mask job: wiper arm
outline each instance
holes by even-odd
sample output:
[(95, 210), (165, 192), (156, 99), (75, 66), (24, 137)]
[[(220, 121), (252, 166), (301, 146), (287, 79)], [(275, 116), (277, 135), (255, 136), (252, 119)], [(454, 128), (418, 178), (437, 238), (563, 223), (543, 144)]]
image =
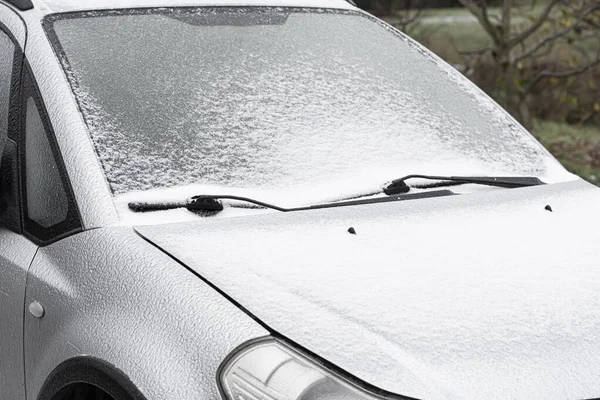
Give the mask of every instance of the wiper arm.
[(413, 174), (393, 181), (384, 188), (383, 192), (390, 197), (360, 200), (344, 201), (300, 207), (288, 208), (281, 207), (246, 197), (230, 195), (203, 195), (195, 196), (186, 201), (172, 202), (129, 202), (128, 207), (135, 212), (144, 212), (168, 210), (184, 208), (190, 211), (203, 212), (221, 212), (224, 208), (220, 200), (235, 200), (282, 212), (289, 212), (355, 205), (426, 198), (431, 197), (454, 195), (450, 190), (442, 190), (409, 194), (410, 188), (405, 181), (414, 178), (434, 180), (441, 181), (427, 186), (420, 186), (421, 188), (457, 185), (470, 183), (509, 188), (514, 188), (541, 185), (546, 184), (538, 178), (534, 177), (477, 177), (437, 176), (419, 175)]
[(128, 207), (135, 212), (141, 212), (158, 211), (185, 208), (190, 211), (201, 212), (218, 212), (224, 209), (223, 204), (218, 200), (223, 200), (227, 199), (240, 201), (256, 205), (265, 208), (273, 209), (282, 212), (286, 212), (310, 210), (345, 206), (378, 203), (425, 198), (443, 196), (454, 195), (454, 193), (448, 190), (434, 191), (371, 199), (357, 200), (330, 203), (299, 207), (291, 208), (285, 208), (256, 200), (251, 198), (231, 195), (205, 195), (195, 196), (184, 202), (129, 202)]
[(433, 184), (425, 187), (433, 187), (466, 184), (477, 184), (508, 188), (515, 188), (541, 185), (546, 184), (536, 177), (484, 177), (448, 176), (433, 176), (412, 174), (414, 175), (408, 175), (402, 178), (394, 180), (391, 183), (384, 187), (383, 192), (388, 195), (400, 194), (409, 192), (410, 188), (405, 181), (414, 178), (418, 178), (431, 180), (446, 181), (437, 184)]
[(269, 208), (284, 212), (297, 210), (295, 209), (288, 209), (280, 207), (249, 198), (245, 197), (229, 195), (200, 195), (191, 197), (189, 200), (182, 202), (129, 202), (128, 207), (133, 211), (138, 212), (159, 211), (176, 209), (181, 208), (185, 208), (190, 211), (220, 212), (225, 208), (219, 200), (224, 199), (236, 200), (257, 205), (263, 208)]

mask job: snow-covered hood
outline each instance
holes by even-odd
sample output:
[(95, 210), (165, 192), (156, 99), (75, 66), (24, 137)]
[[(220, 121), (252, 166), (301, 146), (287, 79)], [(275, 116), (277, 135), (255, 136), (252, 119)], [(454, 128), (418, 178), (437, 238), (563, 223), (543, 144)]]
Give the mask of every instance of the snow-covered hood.
[[(289, 213), (278, 213), (135, 228), (143, 237), (159, 246), (225, 292), (271, 328), (367, 383), (387, 391), (421, 399), (553, 399), (600, 397), (600, 190), (581, 181), (566, 183), (519, 189), (499, 190), (456, 196)], [(356, 236), (347, 232), (353, 226)]]

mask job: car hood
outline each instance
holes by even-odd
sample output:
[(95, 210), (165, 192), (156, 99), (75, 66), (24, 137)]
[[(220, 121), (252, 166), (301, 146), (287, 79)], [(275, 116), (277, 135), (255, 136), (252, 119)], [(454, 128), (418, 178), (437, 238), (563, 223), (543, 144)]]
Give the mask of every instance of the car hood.
[[(369, 384), (386, 391), (422, 399), (534, 399), (590, 398), (600, 396), (600, 270), (598, 241), (600, 225), (600, 190), (586, 183), (579, 181), (527, 188), (489, 191), (465, 195), (288, 213), (279, 213), (136, 228), (138, 233), (198, 273), (274, 330)], [(347, 231), (353, 226), (355, 235)]]

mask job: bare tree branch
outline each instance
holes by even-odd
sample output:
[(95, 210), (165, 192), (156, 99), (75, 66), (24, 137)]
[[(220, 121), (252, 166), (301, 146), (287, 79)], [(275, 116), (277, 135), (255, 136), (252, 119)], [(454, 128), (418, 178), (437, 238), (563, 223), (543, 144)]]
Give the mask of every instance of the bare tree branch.
[(502, 30), (501, 34), (503, 43), (507, 41), (509, 37), (511, 28), (511, 13), (513, 4), (512, 0), (504, 0), (502, 3), (502, 14), (501, 24)]
[(594, 12), (600, 9), (600, 2), (598, 2), (588, 8), (581, 13), (578, 17), (570, 26), (566, 28), (549, 35), (545, 37), (523, 53), (513, 59), (513, 62), (518, 62), (533, 55), (540, 49), (546, 45), (566, 35), (576, 29), (580, 27), (581, 22), (588, 16)]
[(423, 13), (423, 9), (422, 7), (418, 9), (417, 9), (413, 16), (404, 21), (405, 24), (411, 24), (419, 20)]
[[(487, 13), (487, 8), (485, 0), (479, 5), (473, 0), (459, 0), (461, 4), (471, 12), (477, 19), (486, 32), (490, 35), (492, 39), (495, 44), (499, 44), (501, 40), (499, 36), (496, 28), (491, 22)], [(556, 1), (558, 0), (551, 0)]]
[(553, 7), (560, 1), (558, 0), (550, 0), (548, 4), (542, 12), (538, 17), (534, 23), (533, 23), (525, 30), (518, 35), (510, 39), (507, 44), (510, 49), (519, 43), (520, 43), (526, 39), (538, 30), (547, 20)]
[[(420, 19), (423, 13), (424, 9), (422, 1), (417, 1), (416, 7), (412, 7), (411, 2), (407, 1), (405, 8), (402, 15), (402, 18), (398, 24), (401, 26), (403, 31), (407, 30), (407, 26), (416, 22)], [(412, 10), (412, 15), (410, 14)]]
[(527, 93), (531, 91), (543, 78), (548, 77), (561, 78), (565, 78), (581, 74), (594, 67), (600, 64), (600, 56), (596, 60), (580, 67), (557, 72), (549, 71), (542, 71), (534, 78), (530, 84), (522, 88), (521, 91), (523, 93)]
[(556, 41), (552, 41), (554, 42), (550, 42), (547, 46), (547, 48), (545, 51), (534, 54), (529, 57), (532, 59), (536, 59), (542, 57), (544, 57), (550, 55), (556, 43)]
[[(489, 72), (497, 82), (497, 100), (511, 112), (519, 115), (519, 119), (526, 125), (531, 126), (532, 120), (529, 102), (531, 91), (539, 89), (538, 84), (545, 82), (545, 78), (553, 78), (548, 84), (556, 85), (555, 79), (578, 75), (600, 65), (600, 0), (544, 0), (542, 8), (520, 32), (512, 20), (520, 0), (501, 0), (499, 11), (488, 14), (486, 0), (458, 0), (472, 14), (491, 40), (489, 47), (472, 50), (457, 51), (459, 55), (481, 57), (491, 53), (493, 65)], [(562, 41), (569, 45), (549, 64), (563, 64), (564, 68), (551, 66), (540, 72), (535, 60), (551, 54)], [(590, 46), (598, 47), (598, 54), (594, 57), (589, 50)], [(560, 3), (564, 3), (559, 12), (555, 11)], [(467, 64), (473, 60), (465, 57)], [(535, 2), (540, 0), (530, 0), (530, 4)]]
[(497, 25), (500, 25), (501, 23), (501, 19), (498, 15), (494, 14), (488, 14), (488, 16), (490, 20), (490, 22), (492, 22)]
[(588, 9), (585, 13), (581, 14), (573, 24), (567, 28), (561, 30), (545, 37), (523, 53), (513, 59), (513, 62), (517, 62), (521, 61), (526, 58), (530, 57), (534, 54), (540, 49), (548, 44), (553, 42), (579, 27), (579, 25), (584, 18), (593, 12), (597, 9), (600, 9), (600, 2), (594, 7)]
[(474, 56), (481, 55), (494, 50), (491, 48), (482, 48), (484, 49), (468, 50), (457, 50), (458, 55), (470, 56)]

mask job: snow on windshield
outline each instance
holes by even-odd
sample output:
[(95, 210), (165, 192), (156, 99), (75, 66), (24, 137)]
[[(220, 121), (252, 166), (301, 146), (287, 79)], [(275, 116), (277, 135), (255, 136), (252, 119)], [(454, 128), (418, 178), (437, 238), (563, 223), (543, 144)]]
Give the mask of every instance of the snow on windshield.
[(209, 185), (274, 191), (306, 186), (325, 187), (331, 182), (360, 180), (366, 183), (380, 183), (410, 173), (462, 174), (544, 175), (551, 160), (545, 150), (484, 95), (456, 73), (389, 28), (353, 11), (252, 8), (148, 9), (143, 11), (95, 12), (54, 17), (49, 29), (77, 98), (113, 194), (185, 185)]

